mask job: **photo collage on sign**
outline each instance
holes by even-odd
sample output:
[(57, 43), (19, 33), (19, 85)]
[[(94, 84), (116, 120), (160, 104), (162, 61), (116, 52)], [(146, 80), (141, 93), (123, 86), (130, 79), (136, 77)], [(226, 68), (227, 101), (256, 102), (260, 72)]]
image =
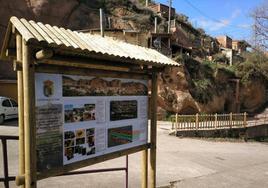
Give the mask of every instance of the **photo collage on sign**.
[[(104, 78), (80, 76), (76, 76), (62, 75), (62, 90), (64, 109), (64, 164), (67, 164), (122, 149), (126, 149), (133, 144), (139, 145), (140, 128), (140, 110), (139, 105), (140, 101), (147, 97), (147, 83), (143, 81), (139, 81), (128, 79)], [(144, 123), (144, 127), (146, 127), (148, 123)], [(147, 142), (143, 140), (142, 142)]]
[(95, 128), (91, 128), (87, 129), (80, 129), (73, 131), (66, 131), (64, 134), (64, 149), (65, 147), (64, 155), (67, 159), (68, 161), (76, 157), (74, 156), (88, 156), (94, 154), (95, 154)]
[(147, 109), (148, 93), (147, 80), (124, 79), (116, 78), (68, 75), (43, 73), (35, 73), (36, 95), (36, 123), (37, 167), (40, 172), (41, 171), (66, 165), (91, 158), (141, 145), (147, 143)]

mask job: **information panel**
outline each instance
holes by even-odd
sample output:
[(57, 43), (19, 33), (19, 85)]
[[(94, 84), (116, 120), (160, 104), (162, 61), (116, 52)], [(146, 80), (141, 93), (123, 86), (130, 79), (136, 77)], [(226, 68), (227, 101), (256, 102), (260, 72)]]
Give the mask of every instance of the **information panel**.
[(124, 79), (80, 76), (55, 74), (35, 73), (36, 87), (36, 97), (37, 159), (37, 165), (38, 171), (54, 168), (121, 150), (145, 144), (147, 143), (147, 137), (148, 119), (147, 115), (148, 101), (148, 89), (147, 80)]

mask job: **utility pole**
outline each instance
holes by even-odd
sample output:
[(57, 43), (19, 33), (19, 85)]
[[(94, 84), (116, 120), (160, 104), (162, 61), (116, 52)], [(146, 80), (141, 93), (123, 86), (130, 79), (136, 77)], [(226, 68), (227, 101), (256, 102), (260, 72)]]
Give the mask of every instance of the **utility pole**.
[(104, 32), (103, 19), (103, 11), (100, 7), (100, 32), (102, 37), (104, 37)]
[(171, 23), (171, 10), (172, 4), (172, 0), (169, 0), (169, 9), (168, 22), (168, 33), (170, 33)]
[(154, 32), (157, 33), (157, 17), (155, 17), (155, 27)]

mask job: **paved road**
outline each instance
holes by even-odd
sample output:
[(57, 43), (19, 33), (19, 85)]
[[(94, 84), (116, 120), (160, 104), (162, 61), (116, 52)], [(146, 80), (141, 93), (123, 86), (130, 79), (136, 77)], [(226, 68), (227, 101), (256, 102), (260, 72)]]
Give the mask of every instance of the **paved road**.
[[(164, 125), (161, 125), (158, 130), (157, 183), (158, 187), (165, 187), (171, 184), (169, 183), (174, 181), (174, 187), (187, 188), (197, 188), (201, 187), (208, 188), (238, 188), (261, 188), (268, 187), (268, 145), (255, 142), (248, 143), (240, 142), (218, 142), (185, 138), (181, 139), (173, 136), (168, 136), (168, 130), (166, 130)], [(106, 173), (92, 174), (76, 176), (60, 177), (46, 179), (38, 182), (38, 188), (81, 188), (85, 187), (100, 188), (119, 188), (124, 187), (124, 172), (108, 172)], [(131, 188), (135, 188), (140, 187), (140, 153), (130, 155), (129, 161), (130, 165), (129, 183)], [(13, 142), (8, 145), (10, 160), (10, 167), (11, 174), (17, 174), (17, 150), (18, 146), (16, 142)], [(114, 167), (124, 166), (124, 158), (119, 158), (114, 160), (109, 161), (86, 168), (87, 169)], [(17, 134), (17, 127), (9, 125), (4, 126), (0, 126), (0, 134)], [(2, 155), (0, 158), (0, 176), (3, 176), (2, 167)], [(13, 183), (11, 187), (16, 187)], [(0, 184), (1, 188), (4, 186)]]

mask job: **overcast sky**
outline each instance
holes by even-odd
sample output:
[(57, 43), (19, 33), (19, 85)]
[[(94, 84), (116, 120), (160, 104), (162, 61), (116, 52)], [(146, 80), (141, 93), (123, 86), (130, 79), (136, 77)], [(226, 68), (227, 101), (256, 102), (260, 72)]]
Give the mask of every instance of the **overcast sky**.
[[(252, 32), (251, 28), (253, 21), (249, 16), (252, 9), (260, 4), (266, 0), (173, 0), (173, 6), (178, 13), (182, 13), (188, 16), (191, 23), (196, 27), (200, 27), (204, 29), (207, 33), (213, 36), (224, 35), (228, 35), (234, 39), (240, 39), (251, 40)], [(168, 0), (157, 0), (164, 4), (168, 4)]]

